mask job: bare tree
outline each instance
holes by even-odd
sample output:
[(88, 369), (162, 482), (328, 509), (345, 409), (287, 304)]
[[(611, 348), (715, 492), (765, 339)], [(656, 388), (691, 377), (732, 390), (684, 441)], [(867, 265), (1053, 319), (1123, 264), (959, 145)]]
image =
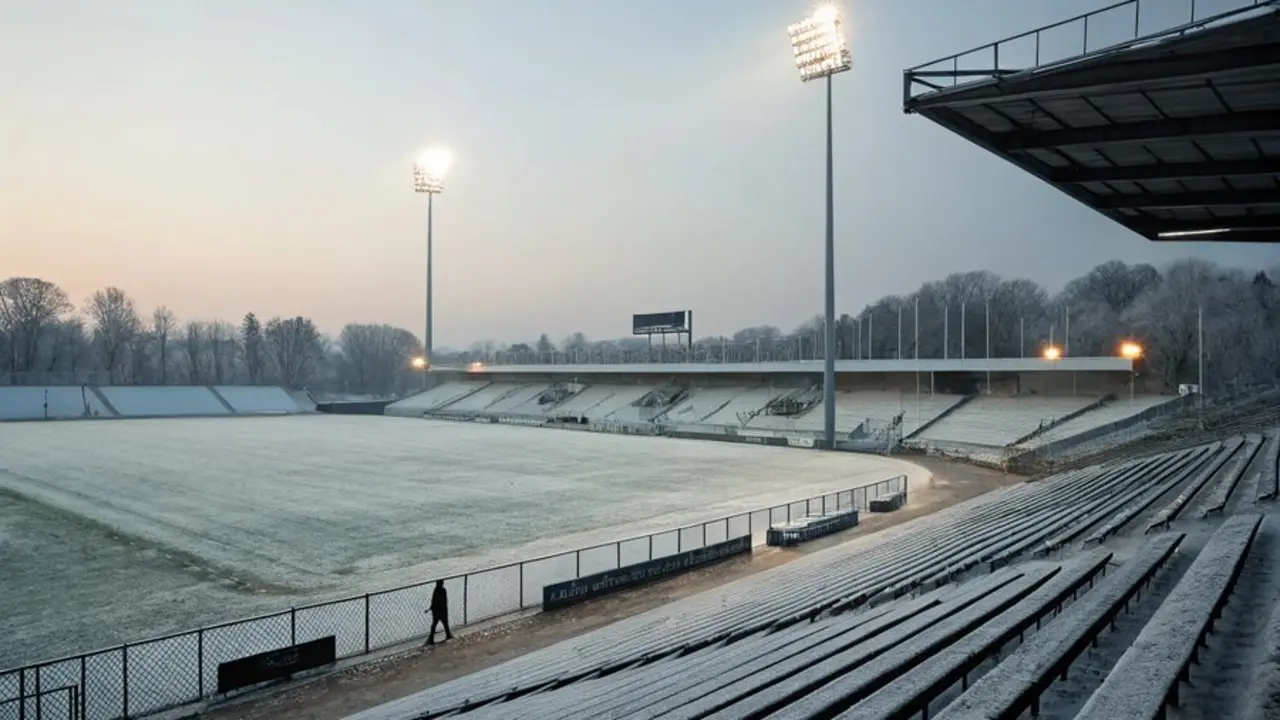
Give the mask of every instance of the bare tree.
[(124, 363), (132, 343), (141, 326), (141, 322), (132, 299), (120, 288), (109, 287), (93, 294), (88, 300), (85, 312), (93, 325), (95, 343), (112, 384), (122, 382), (124, 374)]
[(169, 343), (170, 336), (176, 328), (177, 322), (175, 314), (165, 306), (161, 305), (154, 310), (152, 316), (152, 335), (155, 341), (160, 385), (167, 385), (169, 380), (168, 368), (170, 348)]
[(212, 372), (212, 380), (214, 384), (225, 384), (233, 381), (235, 373), (235, 365), (238, 348), (236, 337), (236, 328), (227, 322), (216, 320), (206, 324), (207, 340), (207, 347), (209, 354), (209, 366)]
[(316, 374), (325, 350), (320, 334), (311, 320), (303, 317), (283, 319), (277, 317), (271, 319), (264, 328), (265, 344), (281, 384), (291, 389), (303, 389)]
[(183, 348), (186, 362), (187, 382), (194, 385), (204, 384), (206, 375), (205, 366), (205, 335), (204, 323), (197, 321), (188, 321), (185, 326), (185, 340)]
[(18, 373), (35, 371), (40, 352), (40, 341), (45, 332), (62, 317), (74, 309), (65, 292), (55, 284), (38, 278), (26, 277), (13, 277), (0, 282), (0, 332), (6, 336), (6, 360), (13, 384), (18, 384)]
[(342, 381), (347, 388), (354, 391), (382, 396), (397, 394), (402, 391), (409, 377), (410, 360), (422, 353), (422, 347), (413, 333), (407, 330), (387, 325), (348, 324), (341, 332), (339, 342), (341, 347)]

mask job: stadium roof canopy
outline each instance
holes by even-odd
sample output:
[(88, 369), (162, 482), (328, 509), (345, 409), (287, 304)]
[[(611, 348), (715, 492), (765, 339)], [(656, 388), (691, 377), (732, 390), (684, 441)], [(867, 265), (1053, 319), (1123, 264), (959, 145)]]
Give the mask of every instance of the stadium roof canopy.
[(1186, 3), (1128, 1), (904, 71), (904, 110), (932, 120), (1035, 175), (1083, 203), (1149, 239), (1237, 242), (1280, 242), (1280, 0), (1233, 0), (1237, 8), (1211, 17), (1182, 17), (1183, 24), (1149, 33), (1155, 13), (1186, 7)]

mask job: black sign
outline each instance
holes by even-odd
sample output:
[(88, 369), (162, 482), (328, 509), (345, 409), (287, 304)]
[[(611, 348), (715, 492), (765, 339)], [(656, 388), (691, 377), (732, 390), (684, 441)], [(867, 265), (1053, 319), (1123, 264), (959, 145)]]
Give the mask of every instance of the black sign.
[(241, 688), (269, 681), (288, 677), (299, 672), (324, 666), (336, 661), (336, 639), (334, 635), (315, 640), (222, 663), (217, 667), (217, 693), (222, 694)]
[(766, 545), (778, 547), (791, 546), (858, 526), (859, 518), (856, 509), (815, 518), (785, 526), (769, 529), (766, 534)]
[(633, 315), (633, 335), (639, 335), (686, 332), (689, 328), (690, 311), (670, 312)]
[(544, 586), (543, 610), (554, 610), (599, 597), (732, 557), (736, 555), (750, 552), (752, 548), (752, 536), (744, 536), (702, 548), (591, 575), (565, 582)]
[(905, 495), (901, 491), (888, 496), (878, 497), (870, 500), (869, 505), (869, 510), (873, 512), (891, 512), (901, 508), (905, 503)]

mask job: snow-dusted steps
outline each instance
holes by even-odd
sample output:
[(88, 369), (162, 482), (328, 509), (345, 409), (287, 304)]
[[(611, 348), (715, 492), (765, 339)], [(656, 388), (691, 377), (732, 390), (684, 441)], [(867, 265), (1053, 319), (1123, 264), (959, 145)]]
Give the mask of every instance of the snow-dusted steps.
[[(986, 720), (990, 718), (1015, 718), (1029, 709), (1033, 715), (1039, 715), (1039, 696), (1056, 680), (1067, 673), (1070, 666), (1126, 607), (1130, 600), (1143, 589), (1167, 562), (1186, 535), (1180, 533), (1168, 533), (1153, 538), (1116, 572), (1110, 574), (1080, 600), (1070, 605), (1063, 614), (1034, 636), (1033, 642), (1023, 644), (937, 716), (934, 720)], [(935, 696), (955, 682), (932, 686)], [(890, 717), (889, 712), (875, 717)], [(848, 717), (873, 717), (853, 714)]]
[(1146, 532), (1162, 527), (1167, 528), (1171, 522), (1177, 519), (1187, 504), (1216, 476), (1226, 463), (1234, 457), (1243, 444), (1243, 437), (1233, 437), (1222, 443), (1215, 443), (1211, 446), (1214, 453), (1211, 460), (1189, 484), (1167, 505), (1151, 519), (1146, 528)]
[(385, 410), (383, 414), (406, 417), (420, 417), (429, 412), (450, 404), (479, 391), (491, 383), (487, 381), (460, 381), (445, 383), (391, 404)]
[[(934, 686), (991, 660), (1001, 648), (1054, 622), (1054, 612), (1093, 592), (1081, 581), (1108, 562), (1120, 562), (1132, 578), (1143, 578), (1168, 555), (1159, 549), (1115, 560), (1107, 546), (1060, 559), (1027, 561), (1029, 552), (1064, 534), (1088, 532), (1090, 524), (1126, 513), (1135, 501), (1177, 477), (1194, 458), (1214, 452), (1212, 446), (1073, 472), (1003, 490), (906, 524), (889, 537), (876, 535), (815, 553), (697, 596), (690, 597), (357, 715), (364, 720), (396, 720), (448, 713), (477, 718), (710, 717), (832, 717), (878, 697), (875, 707), (919, 706), (936, 695)], [(1088, 616), (1109, 613), (1117, 601), (1109, 593)], [(1135, 541), (1139, 548), (1173, 542), (1163, 535)], [(896, 711), (883, 715), (868, 712), (854, 717), (898, 717)], [(1134, 522), (1118, 522), (1132, 532), (1143, 528)], [(1128, 593), (1137, 579), (1115, 592)]]
[(1078, 715), (1076, 720), (1149, 720), (1163, 716), (1166, 704), (1178, 705), (1179, 683), (1191, 680), (1189, 667), (1222, 608), (1226, 603), (1262, 521), (1259, 515), (1248, 514), (1231, 517), (1214, 534), (1169, 596), (1165, 600)]
[(239, 414), (293, 414), (303, 411), (291, 395), (281, 388), (273, 386), (215, 386), (210, 389), (223, 399), (232, 412)]

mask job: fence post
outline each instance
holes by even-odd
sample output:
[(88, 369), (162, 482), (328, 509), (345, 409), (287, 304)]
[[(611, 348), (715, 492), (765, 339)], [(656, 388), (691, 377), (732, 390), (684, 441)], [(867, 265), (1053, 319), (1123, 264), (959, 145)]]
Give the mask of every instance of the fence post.
[(290, 626), (291, 638), (290, 645), (296, 645), (296, 607), (290, 607)]
[(366, 593), (364, 597), (364, 646), (366, 655), (370, 652), (370, 594)]
[[(575, 558), (575, 578), (581, 578), (581, 550), (574, 550)], [(522, 587), (523, 590), (523, 584)]]
[(615, 567), (620, 569), (622, 567), (621, 562), (621, 542), (615, 543), (616, 555), (616, 565)]
[(25, 720), (25, 702), (26, 692), (25, 688), (26, 682), (25, 683), (26, 668), (18, 670), (18, 679), (19, 683), (18, 698), (19, 720)]
[(204, 695), (204, 649), (203, 628), (197, 629), (197, 648), (198, 698), (202, 699)]
[(128, 662), (128, 644), (121, 645), (122, 657), (122, 664), (121, 668), (122, 674), (122, 718), (129, 718), (129, 685)]
[(524, 586), (524, 563), (522, 560), (518, 565), (519, 602), (519, 606), (522, 610), (524, 606), (523, 584)]
[(706, 525), (705, 521), (702, 525), (702, 547), (706, 548), (707, 542)]
[[(464, 584), (463, 587), (463, 625), (467, 625), (467, 618), (468, 600), (467, 600), (469, 580), (469, 573), (463, 575)], [(521, 563), (521, 571), (523, 571), (523, 563)]]
[(648, 559), (651, 560), (653, 559), (653, 534), (648, 534)]
[(80, 655), (80, 692), (78, 700), (79, 714), (79, 718), (84, 718), (86, 711), (86, 703), (87, 689), (86, 685), (87, 679), (86, 656)]

